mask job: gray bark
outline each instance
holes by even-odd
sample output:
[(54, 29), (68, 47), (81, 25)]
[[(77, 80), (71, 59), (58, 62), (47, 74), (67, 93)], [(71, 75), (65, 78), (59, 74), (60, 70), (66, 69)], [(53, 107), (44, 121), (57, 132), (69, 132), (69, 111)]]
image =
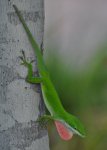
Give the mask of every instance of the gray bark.
[[(16, 4), (21, 11), (29, 27), (35, 38), (40, 46), (43, 41), (44, 27), (44, 4), (43, 0), (4, 0), (0, 0), (0, 150), (49, 150), (48, 137), (46, 129), (42, 129), (36, 121), (39, 116), (44, 113), (44, 107), (40, 92), (40, 88), (38, 86), (29, 84), (25, 82), (25, 78), (27, 74), (27, 69), (23, 66), (20, 65), (21, 61), (18, 57), (22, 55), (21, 52), (22, 48), (24, 50), (27, 58), (29, 60), (35, 59), (34, 53), (32, 48), (28, 40), (25, 32), (12, 6), (12, 3)], [(37, 63), (33, 63), (35, 72), (36, 74), (37, 68), (35, 67)]]

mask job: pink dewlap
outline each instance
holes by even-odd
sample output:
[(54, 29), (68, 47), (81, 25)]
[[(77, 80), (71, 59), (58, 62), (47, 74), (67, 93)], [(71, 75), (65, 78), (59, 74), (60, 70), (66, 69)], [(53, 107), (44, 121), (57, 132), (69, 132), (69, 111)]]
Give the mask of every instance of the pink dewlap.
[(58, 121), (55, 121), (55, 124), (58, 132), (60, 136), (63, 140), (67, 140), (66, 141), (71, 139), (73, 135), (72, 131), (71, 131), (64, 125), (62, 125), (64, 124)]

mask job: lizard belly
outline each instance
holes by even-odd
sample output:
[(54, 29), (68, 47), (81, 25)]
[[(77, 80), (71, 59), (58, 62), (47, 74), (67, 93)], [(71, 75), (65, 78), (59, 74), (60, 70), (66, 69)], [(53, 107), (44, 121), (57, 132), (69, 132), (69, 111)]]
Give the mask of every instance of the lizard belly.
[(53, 85), (50, 80), (48, 80), (48, 85), (46, 81), (46, 84), (41, 84), (42, 92), (45, 104), (47, 108), (51, 114), (52, 115), (57, 114), (55, 113), (59, 114), (59, 113), (64, 111), (63, 107), (60, 101), (56, 91)]

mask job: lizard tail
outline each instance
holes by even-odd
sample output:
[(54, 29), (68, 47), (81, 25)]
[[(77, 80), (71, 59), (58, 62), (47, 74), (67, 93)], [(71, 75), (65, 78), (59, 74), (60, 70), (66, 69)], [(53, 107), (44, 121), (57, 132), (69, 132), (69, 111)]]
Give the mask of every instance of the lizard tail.
[(21, 13), (18, 9), (16, 5), (13, 5), (14, 8), (17, 15), (23, 26), (25, 30), (27, 35), (32, 47), (34, 50), (34, 51), (36, 54), (38, 62), (38, 67), (42, 73), (44, 71), (45, 72), (47, 70), (44, 63), (43, 59), (42, 54), (38, 45), (33, 36), (26, 23), (22, 15), (21, 14)]

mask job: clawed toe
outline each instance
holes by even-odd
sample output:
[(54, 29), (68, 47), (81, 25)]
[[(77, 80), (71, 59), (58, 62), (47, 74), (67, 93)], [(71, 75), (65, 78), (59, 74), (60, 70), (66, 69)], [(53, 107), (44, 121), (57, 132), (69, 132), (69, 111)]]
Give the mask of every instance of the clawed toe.
[(29, 66), (30, 63), (26, 60), (25, 52), (22, 50), (21, 52), (22, 54), (23, 55), (18, 57), (20, 58), (22, 62), (21, 65), (28, 66)]
[(29, 63), (26, 58), (25, 53), (23, 50), (21, 50), (22, 56), (19, 56), (19, 58), (20, 58), (22, 62), (21, 65), (28, 66), (32, 64), (35, 60), (31, 60)]
[(46, 128), (49, 120), (48, 120), (45, 118), (42, 117), (36, 120), (38, 121), (35, 122), (38, 122), (41, 128)]

